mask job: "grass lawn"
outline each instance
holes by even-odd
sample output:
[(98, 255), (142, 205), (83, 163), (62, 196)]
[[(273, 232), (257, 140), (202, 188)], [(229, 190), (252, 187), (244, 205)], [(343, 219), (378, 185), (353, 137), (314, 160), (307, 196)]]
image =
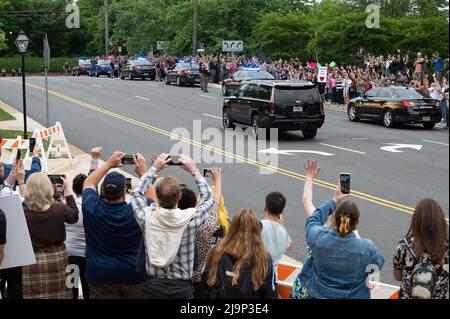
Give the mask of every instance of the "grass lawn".
[[(63, 72), (63, 64), (67, 61), (71, 67), (77, 65), (78, 61), (78, 57), (59, 57), (55, 58), (50, 58), (50, 68), (49, 72)], [(10, 75), (10, 71), (13, 67), (17, 72), (19, 67), (21, 66), (21, 60), (20, 56), (14, 56), (12, 57), (4, 57), (0, 58), (0, 71), (3, 67), (7, 70), (7, 74)], [(43, 61), (43, 57), (37, 57), (25, 56), (25, 69), (27, 73), (30, 72), (34, 73), (36, 72), (40, 72)]]
[(4, 121), (13, 120), (15, 119), (12, 115), (6, 112), (2, 109), (0, 107), (0, 121)]

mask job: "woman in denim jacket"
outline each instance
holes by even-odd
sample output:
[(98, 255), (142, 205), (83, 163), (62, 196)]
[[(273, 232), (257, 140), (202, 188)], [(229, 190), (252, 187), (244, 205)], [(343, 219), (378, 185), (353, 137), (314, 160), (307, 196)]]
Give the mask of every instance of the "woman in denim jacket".
[[(303, 267), (301, 278), (302, 285), (307, 289), (312, 298), (321, 299), (325, 298), (342, 299), (370, 299), (370, 291), (367, 282), (368, 273), (374, 270), (381, 270), (384, 264), (384, 259), (371, 240), (359, 238), (355, 233), (359, 222), (360, 214), (356, 204), (346, 199), (348, 195), (342, 194), (339, 184), (334, 197), (318, 208), (306, 221), (306, 240), (311, 252), (311, 259)], [(334, 210), (335, 227), (329, 228), (323, 226)]]

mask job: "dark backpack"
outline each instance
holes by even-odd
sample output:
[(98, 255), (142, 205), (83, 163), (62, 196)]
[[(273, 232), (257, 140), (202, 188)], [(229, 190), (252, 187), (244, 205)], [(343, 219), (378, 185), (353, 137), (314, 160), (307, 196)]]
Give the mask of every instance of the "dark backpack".
[(224, 253), (220, 263), (216, 285), (210, 288), (208, 294), (210, 299), (251, 299), (255, 293), (253, 290), (251, 274), (251, 270), (248, 264), (243, 265), (237, 284), (238, 285), (232, 286), (233, 275), (233, 270), (235, 262), (234, 258)]
[(431, 262), (429, 258), (422, 256), (419, 262), (415, 266), (412, 273), (411, 280), (411, 289), (410, 294), (411, 298), (416, 299), (432, 299), (434, 293), (437, 280), (437, 275), (436, 268)]

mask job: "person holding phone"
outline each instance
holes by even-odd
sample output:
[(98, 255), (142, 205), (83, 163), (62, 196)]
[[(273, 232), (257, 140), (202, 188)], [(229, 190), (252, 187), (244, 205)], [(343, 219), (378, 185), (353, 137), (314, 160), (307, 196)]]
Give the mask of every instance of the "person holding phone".
[[(301, 285), (306, 288), (311, 298), (318, 299), (370, 299), (370, 290), (366, 284), (368, 266), (382, 268), (384, 264), (384, 258), (371, 240), (358, 238), (355, 232), (360, 219), (359, 209), (355, 203), (347, 199), (349, 195), (342, 192), (340, 183), (338, 183), (335, 193), (332, 199), (328, 201), (315, 210), (313, 214), (306, 220), (306, 240), (311, 253), (311, 259), (304, 264), (301, 275)], [(328, 218), (334, 211), (334, 226), (330, 228), (324, 226)], [(318, 174), (317, 169), (312, 171), (310, 177)]]
[(194, 267), (195, 247), (196, 235), (200, 227), (208, 216), (213, 210), (214, 196), (208, 184), (191, 158), (186, 155), (180, 155), (181, 167), (193, 177), (197, 185), (201, 198), (199, 204), (194, 208), (181, 210), (178, 205), (182, 192), (179, 181), (174, 177), (166, 177), (159, 182), (156, 187), (157, 202), (148, 207), (145, 198), (145, 193), (157, 174), (168, 167), (171, 160), (169, 154), (162, 153), (153, 164), (151, 168), (139, 181), (132, 193), (132, 203), (135, 217), (142, 231), (144, 237), (146, 257), (146, 269), (150, 279), (146, 282), (144, 295), (146, 299), (176, 298), (187, 299), (193, 299), (193, 282), (192, 278)]
[[(113, 168), (121, 167), (125, 152), (114, 152), (106, 162), (90, 174), (84, 182), (82, 197), (82, 208), (86, 242), (86, 266), (85, 277), (88, 284), (91, 299), (138, 299), (142, 297), (143, 285), (147, 277), (144, 272), (137, 272), (136, 268), (142, 235), (134, 216), (132, 206), (125, 201), (126, 195), (126, 177), (117, 172), (110, 172)], [(101, 199), (96, 190), (98, 185), (103, 178), (101, 189), (103, 195)], [(141, 154), (135, 156), (145, 162)], [(139, 174), (143, 172), (137, 170), (135, 165), (136, 172)]]
[[(34, 173), (39, 172), (41, 172), (42, 168), (41, 163), (39, 156), (40, 152), (39, 147), (35, 146), (32, 152), (30, 151), (33, 155), (31, 166), (30, 170), (26, 170), (25, 173), (25, 178), (24, 182), (26, 182), (30, 176)], [(0, 171), (1, 174), (0, 177), (2, 177), (4, 181), (8, 180), (8, 176), (12, 173), (14, 174), (13, 169), (14, 163), (12, 164), (4, 164), (3, 168), (3, 172)], [(14, 183), (15, 184), (10, 185), (14, 191), (15, 189), (18, 184)], [(2, 137), (0, 134), (0, 142), (2, 141)], [(1, 148), (0, 150), (0, 156), (1, 154)], [(16, 159), (16, 164), (17, 162), (17, 157)]]

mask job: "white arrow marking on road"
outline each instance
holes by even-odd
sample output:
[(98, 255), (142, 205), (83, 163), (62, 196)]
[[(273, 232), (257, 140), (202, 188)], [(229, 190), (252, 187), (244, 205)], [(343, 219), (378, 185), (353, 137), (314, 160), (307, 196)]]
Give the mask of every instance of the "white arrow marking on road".
[(147, 86), (158, 87), (159, 87), (159, 85), (153, 84), (147, 84)]
[(143, 97), (139, 96), (135, 96), (136, 98), (148, 101), (150, 101), (150, 99)]
[(293, 156), (296, 154), (294, 153), (302, 153), (315, 154), (325, 156), (334, 156), (334, 154), (329, 153), (325, 152), (308, 150), (279, 150), (275, 148), (270, 148), (268, 149), (259, 151), (259, 153), (276, 154), (286, 155)]
[(397, 149), (408, 148), (414, 149), (419, 151), (421, 150), (423, 146), (421, 145), (402, 144), (388, 143), (384, 143), (392, 146), (389, 146), (381, 147), (382, 150), (394, 153), (402, 153), (404, 152)]
[(216, 97), (208, 96), (200, 94), (199, 96), (202, 97), (216, 100), (218, 99)]
[(98, 88), (102, 88), (102, 86), (95, 84), (91, 85)]
[(341, 147), (328, 144), (320, 143), (320, 145), (321, 145), (333, 148), (342, 150), (355, 153), (366, 155), (366, 153), (364, 152), (354, 150), (346, 148)]
[(221, 120), (224, 118), (217, 116), (213, 115), (204, 113), (203, 115), (209, 117)]

